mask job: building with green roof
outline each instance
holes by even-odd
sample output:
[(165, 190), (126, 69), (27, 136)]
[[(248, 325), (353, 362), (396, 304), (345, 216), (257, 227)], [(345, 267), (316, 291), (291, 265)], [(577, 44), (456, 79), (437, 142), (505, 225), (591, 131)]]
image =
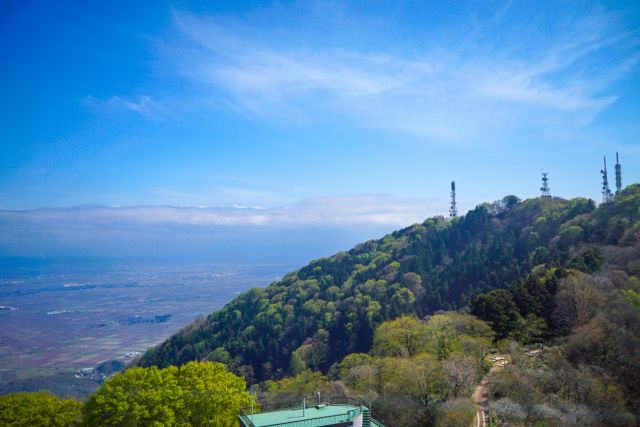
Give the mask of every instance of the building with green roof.
[(239, 417), (242, 427), (323, 427), (327, 426), (354, 427), (384, 427), (383, 423), (373, 418), (368, 407), (362, 404), (348, 403), (332, 403), (328, 402), (312, 406), (306, 406), (304, 399), (301, 405), (297, 406), (272, 410), (259, 411), (254, 413), (250, 412), (243, 414)]

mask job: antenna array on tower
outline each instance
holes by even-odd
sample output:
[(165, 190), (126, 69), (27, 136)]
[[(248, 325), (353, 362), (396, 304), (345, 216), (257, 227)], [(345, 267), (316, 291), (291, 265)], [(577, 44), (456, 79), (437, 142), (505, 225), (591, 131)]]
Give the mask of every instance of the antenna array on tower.
[(451, 181), (451, 204), (449, 212), (450, 216), (450, 218), (453, 218), (457, 216), (457, 207), (456, 196), (455, 181)]
[(613, 195), (609, 187), (608, 178), (607, 168), (606, 163), (606, 156), (604, 156), (604, 169), (601, 170), (602, 180), (602, 202), (603, 204), (611, 202), (613, 199)]
[[(616, 189), (615, 194), (610, 190), (608, 179), (608, 174), (606, 160), (606, 155), (604, 158), (603, 169), (601, 169), (600, 173), (602, 177), (602, 204), (611, 203), (622, 189), (622, 181), (621, 166), (618, 152), (616, 152), (615, 177), (615, 185)], [(452, 218), (456, 217), (458, 213), (457, 209), (455, 181), (451, 181), (450, 205), (449, 214), (451, 219)], [(542, 172), (542, 186), (540, 187), (541, 197), (551, 197), (548, 173), (546, 172)]]
[(551, 197), (550, 190), (548, 183), (549, 180), (547, 172), (543, 172), (542, 175), (542, 186), (540, 189), (541, 193), (541, 197)]
[(621, 170), (621, 166), (619, 162), (619, 157), (617, 151), (616, 153), (616, 162), (615, 169), (616, 189), (616, 196), (622, 189), (622, 181)]

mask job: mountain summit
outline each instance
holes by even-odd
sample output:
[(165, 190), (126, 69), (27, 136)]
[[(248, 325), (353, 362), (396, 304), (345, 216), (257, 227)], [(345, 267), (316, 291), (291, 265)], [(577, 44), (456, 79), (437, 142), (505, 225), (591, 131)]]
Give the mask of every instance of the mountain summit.
[(294, 351), (303, 349), (308, 366), (325, 372), (349, 353), (370, 351), (374, 329), (382, 322), (408, 314), (424, 317), (441, 310), (458, 310), (467, 308), (475, 295), (507, 287), (531, 274), (538, 266), (571, 268), (589, 273), (598, 270), (604, 263), (615, 262), (616, 249), (632, 248), (640, 239), (640, 185), (635, 184), (625, 188), (612, 202), (598, 206), (590, 199), (535, 198), (522, 201), (512, 195), (499, 201), (480, 205), (463, 216), (448, 220), (442, 217), (434, 217), (332, 256), (316, 260), (264, 288), (254, 288), (240, 295), (223, 308), (181, 330), (156, 348), (148, 351), (139, 362), (141, 366), (183, 364), (191, 360), (206, 359), (224, 362), (233, 369), (259, 380), (282, 377), (295, 369)]

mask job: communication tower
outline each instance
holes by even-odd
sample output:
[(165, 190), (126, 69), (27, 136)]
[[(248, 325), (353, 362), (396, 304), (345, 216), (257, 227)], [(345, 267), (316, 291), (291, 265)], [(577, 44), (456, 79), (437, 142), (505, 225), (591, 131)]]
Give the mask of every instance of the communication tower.
[(621, 166), (619, 162), (619, 157), (617, 151), (616, 153), (616, 162), (615, 169), (616, 189), (616, 196), (622, 189)]
[(453, 218), (457, 216), (457, 209), (456, 194), (455, 181), (451, 181), (451, 204), (449, 212), (450, 216), (450, 218)]
[(542, 175), (542, 186), (540, 189), (541, 193), (541, 197), (551, 197), (550, 190), (548, 183), (549, 180), (547, 172), (543, 172)]
[(604, 156), (604, 169), (601, 170), (602, 180), (602, 202), (603, 204), (611, 202), (613, 198), (613, 195), (609, 187), (607, 170), (606, 161), (606, 156)]

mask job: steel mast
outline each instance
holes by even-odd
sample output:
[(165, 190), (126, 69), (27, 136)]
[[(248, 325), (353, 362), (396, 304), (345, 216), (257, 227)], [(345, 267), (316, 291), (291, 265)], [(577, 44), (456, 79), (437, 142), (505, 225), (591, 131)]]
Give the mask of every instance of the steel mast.
[(608, 179), (608, 175), (606, 163), (606, 156), (604, 156), (604, 168), (600, 171), (602, 176), (602, 203), (605, 204), (611, 202), (613, 198), (613, 195), (609, 187)]
[(616, 196), (622, 189), (622, 185), (621, 166), (619, 160), (618, 152), (616, 152), (616, 162), (615, 169), (616, 189)]
[(450, 218), (453, 218), (457, 216), (457, 211), (456, 192), (455, 181), (451, 181), (451, 197), (449, 215), (450, 213)]
[(546, 172), (542, 172), (542, 186), (540, 189), (541, 193), (541, 197), (546, 197), (550, 198), (551, 196), (550, 192), (550, 188), (548, 184), (549, 179), (548, 177), (548, 173)]

